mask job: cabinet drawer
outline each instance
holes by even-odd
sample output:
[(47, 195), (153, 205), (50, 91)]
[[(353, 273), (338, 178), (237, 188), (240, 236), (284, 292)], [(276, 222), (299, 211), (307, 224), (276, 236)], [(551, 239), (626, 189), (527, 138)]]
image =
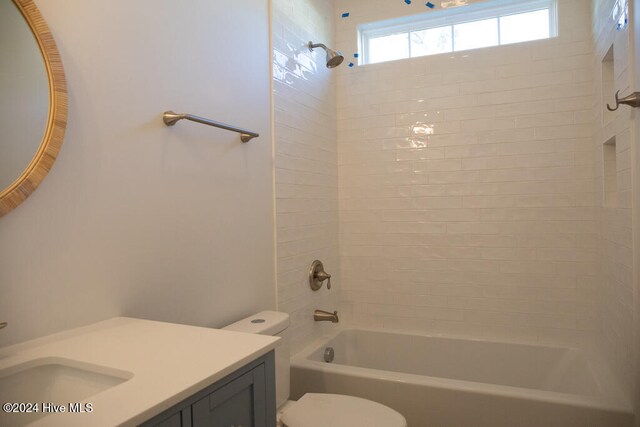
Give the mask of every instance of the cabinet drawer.
[(192, 405), (192, 427), (267, 427), (265, 420), (267, 415), (266, 404), (266, 389), (264, 364), (259, 366), (235, 379)]

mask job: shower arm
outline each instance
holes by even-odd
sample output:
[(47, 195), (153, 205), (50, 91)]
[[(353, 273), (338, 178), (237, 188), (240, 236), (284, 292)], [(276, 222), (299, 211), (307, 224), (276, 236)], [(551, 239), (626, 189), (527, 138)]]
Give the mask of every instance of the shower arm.
[(325, 51), (328, 49), (327, 46), (321, 43), (315, 43), (315, 44), (310, 41), (308, 44), (308, 48), (311, 50), (312, 50), (319, 47), (325, 50)]

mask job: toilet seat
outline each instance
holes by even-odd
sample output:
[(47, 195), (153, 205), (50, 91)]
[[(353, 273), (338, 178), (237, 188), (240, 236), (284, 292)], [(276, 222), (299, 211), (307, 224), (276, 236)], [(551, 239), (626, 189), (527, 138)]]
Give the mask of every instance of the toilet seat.
[(334, 394), (327, 394), (309, 393), (284, 409), (281, 419), (282, 423), (288, 427), (407, 427), (406, 421), (402, 415), (394, 410), (379, 403), (357, 397)]

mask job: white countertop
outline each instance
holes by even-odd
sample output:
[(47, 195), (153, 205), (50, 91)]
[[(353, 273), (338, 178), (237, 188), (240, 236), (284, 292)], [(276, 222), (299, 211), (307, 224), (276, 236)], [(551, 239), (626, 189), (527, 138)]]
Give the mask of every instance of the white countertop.
[(91, 413), (75, 413), (51, 414), (36, 421), (32, 426), (101, 426), (136, 425), (149, 419), (187, 398), (275, 348), (279, 341), (277, 337), (259, 335), (129, 318), (120, 317), (0, 349), (0, 370), (38, 358), (57, 357), (132, 373), (133, 378), (82, 401), (94, 405)]

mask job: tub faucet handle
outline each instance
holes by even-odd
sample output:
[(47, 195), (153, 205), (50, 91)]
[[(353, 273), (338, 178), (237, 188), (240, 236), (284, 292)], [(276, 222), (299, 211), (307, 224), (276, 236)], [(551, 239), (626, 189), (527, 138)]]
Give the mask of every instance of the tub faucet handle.
[(331, 274), (327, 273), (323, 271), (321, 271), (317, 273), (315, 277), (321, 282), (324, 282), (326, 279), (327, 281), (327, 289), (331, 289)]
[(327, 280), (327, 288), (331, 290), (331, 274), (324, 271), (324, 267), (322, 262), (316, 259), (312, 264), (309, 271), (309, 283), (312, 290), (316, 291), (320, 289), (324, 281)]

